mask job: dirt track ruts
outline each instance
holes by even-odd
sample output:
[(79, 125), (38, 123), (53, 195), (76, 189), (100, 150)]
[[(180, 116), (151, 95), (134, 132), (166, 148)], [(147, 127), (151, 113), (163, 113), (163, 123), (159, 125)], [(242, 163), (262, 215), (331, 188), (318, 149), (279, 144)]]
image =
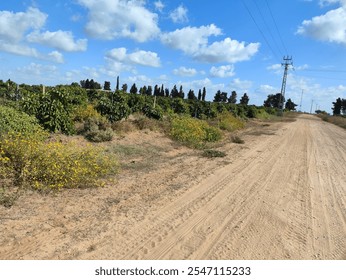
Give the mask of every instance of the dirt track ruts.
[[(230, 161), (219, 162), (220, 166), (211, 161), (198, 157), (175, 158), (166, 164), (173, 164), (171, 170), (157, 170), (152, 174), (138, 174), (133, 178), (120, 179), (119, 186), (103, 190), (77, 191), (68, 191), (61, 196), (41, 198), (33, 193), (34, 200), (30, 197), (23, 197), (18, 206), (3, 212), (0, 227), (4, 234), (0, 239), (0, 259), (64, 259), (68, 258), (85, 259), (346, 259), (346, 131), (312, 116), (302, 115), (294, 122), (278, 125), (279, 129), (264, 136), (245, 135), (245, 146), (232, 146), (234, 150), (228, 151)], [(122, 191), (128, 187), (128, 197), (117, 203)], [(166, 188), (170, 183), (181, 184), (177, 190)], [(156, 187), (158, 192), (147, 195), (142, 190), (153, 191)], [(126, 213), (122, 216), (121, 207), (127, 207)], [(131, 188), (138, 192), (131, 193)]]
[(113, 237), (109, 236), (99, 242), (105, 258), (130, 259), (346, 259), (346, 132), (340, 128), (310, 116), (302, 116), (295, 122), (287, 124), (274, 135), (258, 142), (232, 163), (217, 170), (210, 176), (164, 207), (157, 210), (128, 231), (126, 235)]

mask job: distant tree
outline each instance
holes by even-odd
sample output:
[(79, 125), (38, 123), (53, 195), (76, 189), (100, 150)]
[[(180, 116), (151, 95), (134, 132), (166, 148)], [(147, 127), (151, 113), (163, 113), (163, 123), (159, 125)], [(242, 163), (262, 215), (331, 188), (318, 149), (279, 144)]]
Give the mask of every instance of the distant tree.
[(240, 102), (240, 104), (244, 105), (248, 105), (249, 99), (248, 95), (246, 94), (248, 93), (243, 93), (245, 94), (241, 97)]
[(160, 96), (160, 89), (158, 85), (155, 85), (154, 90), (154, 96)]
[(182, 85), (181, 85), (179, 90), (178, 97), (184, 99), (185, 95), (185, 93), (184, 93)]
[(344, 115), (346, 115), (346, 99), (342, 99), (341, 113)]
[(127, 94), (128, 86), (126, 83), (122, 85), (122, 90), (125, 94), (126, 92)]
[(119, 89), (119, 76), (117, 76), (116, 90), (118, 93)]
[(226, 103), (227, 101), (227, 94), (226, 92), (222, 92), (219, 90), (218, 90), (214, 97), (214, 102), (219, 102)]
[(280, 99), (283, 103), (285, 102), (285, 98), (280, 94), (282, 93), (278, 93), (274, 95), (272, 94), (268, 95), (267, 99), (264, 102), (264, 106), (266, 107), (277, 108), (281, 108)]
[(235, 104), (237, 101), (237, 95), (236, 91), (232, 91), (231, 95), (228, 100), (228, 103)]
[(104, 90), (111, 90), (111, 83), (109, 81), (105, 81), (104, 84)]
[(90, 86), (90, 82), (88, 78), (85, 82), (85, 87), (86, 89), (90, 89), (91, 87)]
[(333, 115), (341, 115), (342, 108), (343, 102), (341, 98), (337, 98), (335, 102), (333, 102), (333, 106), (334, 105), (332, 109), (333, 111)]
[(205, 101), (206, 95), (206, 89), (207, 88), (203, 87), (202, 97), (202, 101)]
[(153, 93), (152, 86), (148, 86), (146, 91), (146, 95), (151, 96), (152, 96)]
[(201, 88), (200, 90), (199, 88), (198, 97), (199, 102), (202, 98)]
[(196, 100), (196, 97), (193, 90), (190, 89), (188, 93), (188, 99), (191, 100)]
[(165, 95), (164, 89), (164, 85), (162, 83), (161, 87), (159, 96), (160, 96), (164, 97)]
[(175, 84), (173, 88), (171, 91), (171, 96), (172, 98), (176, 98), (179, 97), (179, 93)]
[(296, 104), (289, 98), (286, 103), (285, 105), (285, 109), (289, 111), (295, 111), (296, 109), (295, 107), (298, 105)]
[(170, 93), (168, 88), (165, 88), (164, 95), (165, 93), (165, 97), (169, 97)]
[(137, 94), (138, 90), (135, 83), (131, 86), (130, 91), (130, 93), (133, 94)]

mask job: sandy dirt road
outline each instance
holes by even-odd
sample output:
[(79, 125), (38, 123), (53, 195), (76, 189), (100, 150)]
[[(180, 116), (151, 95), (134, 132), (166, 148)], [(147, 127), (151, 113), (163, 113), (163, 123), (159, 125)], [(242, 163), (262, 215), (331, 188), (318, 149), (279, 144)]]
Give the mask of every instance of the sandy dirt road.
[[(80, 250), (72, 258), (85, 259), (346, 259), (346, 131), (312, 116), (302, 115), (294, 122), (281, 124), (275, 132), (260, 136), (248, 134), (244, 136), (246, 146), (234, 151), (234, 155), (229, 157), (229, 161), (203, 165), (203, 159), (194, 158), (196, 165), (182, 158), (175, 163), (186, 171), (181, 173), (180, 183), (178, 172), (170, 179), (187, 186), (167, 196), (167, 192), (160, 193), (152, 204), (149, 200), (145, 211), (138, 209), (132, 214), (121, 215), (117, 212), (108, 211), (106, 220), (99, 218), (88, 223), (103, 230), (94, 233), (92, 244), (90, 238), (67, 238), (68, 233), (61, 233), (63, 228), (72, 228), (72, 224), (66, 223), (65, 227), (56, 222), (50, 230), (38, 232), (33, 230), (31, 236), (17, 236), (16, 242), (11, 237), (1, 242), (11, 242), (0, 247), (0, 258), (71, 258), (71, 252), (67, 247)], [(7, 223), (2, 232), (8, 232), (11, 228), (15, 228), (15, 220), (2, 220)], [(161, 185), (168, 180), (163, 171)], [(188, 172), (188, 166), (195, 168), (193, 172)], [(56, 243), (55, 249), (47, 244)], [(34, 221), (35, 215), (28, 219)], [(120, 207), (120, 203), (113, 207)], [(199, 174), (196, 170), (199, 165)]]

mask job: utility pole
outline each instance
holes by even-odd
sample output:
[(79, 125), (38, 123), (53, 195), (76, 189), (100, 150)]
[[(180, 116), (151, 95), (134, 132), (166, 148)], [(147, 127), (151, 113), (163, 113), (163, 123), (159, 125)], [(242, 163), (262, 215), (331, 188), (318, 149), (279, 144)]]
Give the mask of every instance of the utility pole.
[(302, 112), (302, 102), (304, 90), (303, 88), (302, 90), (300, 102), (300, 107), (299, 111)]
[(311, 102), (310, 114), (312, 114), (313, 103), (314, 101), (313, 99)]
[(293, 65), (292, 57), (287, 56), (282, 58), (284, 62), (280, 64), (285, 67), (284, 69), (284, 73), (282, 83), (281, 91), (280, 102), (279, 107), (281, 115), (283, 115), (284, 102), (286, 86), (287, 77), (289, 66)]

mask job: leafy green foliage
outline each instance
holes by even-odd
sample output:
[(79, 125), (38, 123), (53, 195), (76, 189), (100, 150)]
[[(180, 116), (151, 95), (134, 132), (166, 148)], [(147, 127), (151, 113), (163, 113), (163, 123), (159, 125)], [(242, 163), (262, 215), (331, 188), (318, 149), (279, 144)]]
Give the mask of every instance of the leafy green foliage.
[(0, 106), (0, 135), (3, 135), (9, 132), (16, 132), (21, 133), (25, 135), (31, 134), (35, 134), (37, 135), (43, 132), (42, 127), (38, 123), (37, 119), (35, 117), (27, 115), (26, 113), (18, 111), (16, 109), (5, 106)]
[(221, 131), (217, 128), (210, 126), (206, 121), (195, 119), (185, 116), (178, 116), (173, 118), (171, 121), (171, 136), (175, 139), (189, 146), (199, 148), (204, 146), (208, 142), (215, 142), (221, 139), (222, 137)]
[(105, 116), (110, 122), (113, 122), (121, 120), (128, 117), (130, 115), (131, 111), (131, 110), (127, 103), (127, 98), (125, 94), (120, 92), (113, 92), (109, 93), (103, 93), (96, 106), (96, 110), (101, 113), (101, 115)]

